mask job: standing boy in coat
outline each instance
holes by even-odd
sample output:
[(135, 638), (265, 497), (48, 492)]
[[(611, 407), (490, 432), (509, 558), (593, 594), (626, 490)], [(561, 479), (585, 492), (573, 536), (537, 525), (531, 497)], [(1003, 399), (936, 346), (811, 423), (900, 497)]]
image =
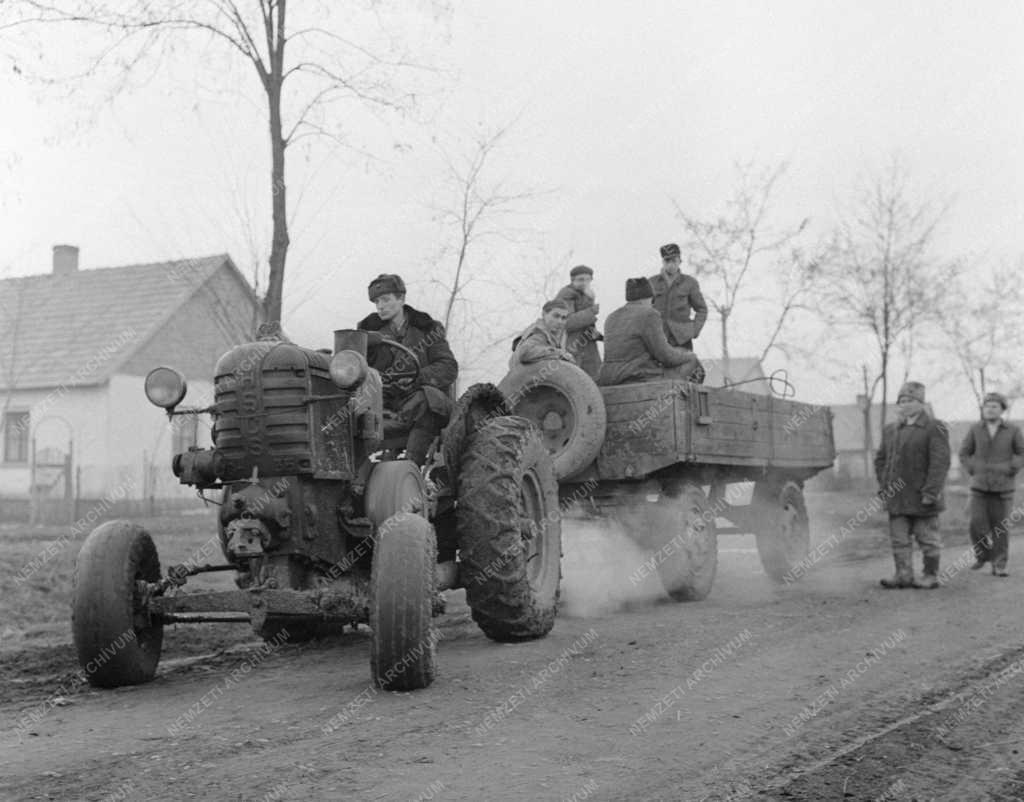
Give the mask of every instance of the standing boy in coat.
[[(896, 571), (893, 579), (881, 579), (881, 585), (886, 588), (937, 588), (941, 546), (937, 515), (944, 509), (943, 488), (950, 464), (950, 451), (947, 426), (930, 415), (925, 403), (925, 386), (918, 382), (907, 382), (900, 388), (898, 396), (898, 421), (886, 425), (875, 461), (876, 474), (881, 490), (886, 493), (890, 535)], [(915, 537), (923, 556), (923, 579), (919, 582), (914, 579), (912, 555), (913, 541)]]
[(585, 265), (578, 265), (570, 270), (570, 284), (560, 290), (555, 298), (568, 304), (569, 314), (566, 321), (567, 349), (574, 355), (577, 365), (596, 381), (601, 364), (597, 343), (602, 337), (595, 325), (600, 306), (594, 302), (595, 294), (592, 288), (593, 270)]
[(662, 267), (660, 273), (649, 278), (653, 292), (653, 306), (662, 316), (666, 335), (671, 345), (693, 350), (693, 339), (699, 336), (707, 318), (708, 311), (697, 278), (681, 273), (681, 253), (678, 245), (673, 243), (661, 247)]
[(1006, 569), (1008, 554), (1008, 522), (1015, 486), (1015, 476), (1024, 464), (1024, 436), (1018, 427), (1003, 420), (1007, 405), (1006, 397), (998, 393), (988, 393), (983, 400), (982, 421), (974, 424), (965, 436), (959, 452), (961, 463), (970, 477), (970, 537), (976, 559), (972, 569), (978, 570), (991, 561), (992, 575), (1008, 577)]

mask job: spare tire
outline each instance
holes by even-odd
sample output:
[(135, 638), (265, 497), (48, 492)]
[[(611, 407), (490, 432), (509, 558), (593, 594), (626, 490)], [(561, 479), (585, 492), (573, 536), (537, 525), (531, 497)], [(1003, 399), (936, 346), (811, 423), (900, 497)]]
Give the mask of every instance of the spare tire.
[(591, 377), (574, 364), (563, 360), (544, 360), (536, 363), (516, 366), (499, 384), (512, 412), (531, 421), (540, 432), (541, 438), (553, 459), (556, 479), (563, 479), (578, 473), (596, 459), (604, 439), (606, 427), (606, 410), (601, 392)]

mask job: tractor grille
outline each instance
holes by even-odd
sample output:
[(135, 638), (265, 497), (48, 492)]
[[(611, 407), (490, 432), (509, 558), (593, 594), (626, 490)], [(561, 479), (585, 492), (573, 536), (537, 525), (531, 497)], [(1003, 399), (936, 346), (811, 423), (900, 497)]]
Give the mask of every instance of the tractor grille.
[(250, 477), (254, 467), (260, 476), (277, 476), (313, 473), (315, 469), (313, 424), (314, 406), (307, 401), (311, 395), (338, 394), (330, 378), (324, 354), (281, 342), (257, 342), (236, 347), (221, 359), (217, 367), (215, 381), (215, 401), (218, 412), (215, 445), (223, 460), (223, 479), (230, 481)]

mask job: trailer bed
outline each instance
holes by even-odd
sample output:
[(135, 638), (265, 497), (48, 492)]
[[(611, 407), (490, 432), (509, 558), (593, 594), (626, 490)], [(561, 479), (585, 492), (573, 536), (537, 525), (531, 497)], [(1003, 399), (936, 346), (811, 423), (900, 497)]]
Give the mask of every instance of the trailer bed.
[(593, 465), (569, 481), (639, 479), (673, 465), (684, 463), (742, 469), (780, 469), (791, 476), (805, 478), (832, 466), (835, 456), (830, 408), (732, 389), (715, 388), (674, 380), (601, 387), (607, 414), (607, 426), (602, 448)]

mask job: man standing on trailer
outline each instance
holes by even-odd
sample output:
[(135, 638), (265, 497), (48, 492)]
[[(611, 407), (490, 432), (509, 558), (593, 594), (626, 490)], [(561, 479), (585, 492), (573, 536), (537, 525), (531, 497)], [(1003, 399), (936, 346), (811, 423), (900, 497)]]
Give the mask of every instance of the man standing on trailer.
[(595, 294), (592, 288), (593, 269), (585, 265), (578, 265), (570, 270), (570, 284), (560, 290), (555, 299), (565, 301), (569, 308), (569, 314), (566, 321), (567, 349), (574, 355), (577, 365), (596, 381), (601, 364), (601, 359), (598, 349), (597, 342), (603, 338), (596, 328), (596, 322), (599, 306), (595, 301)]
[(681, 253), (678, 244), (670, 243), (661, 247), (662, 267), (661, 272), (649, 279), (654, 295), (653, 306), (661, 315), (668, 340), (671, 345), (693, 350), (693, 340), (699, 336), (707, 318), (708, 311), (697, 278), (681, 273)]

